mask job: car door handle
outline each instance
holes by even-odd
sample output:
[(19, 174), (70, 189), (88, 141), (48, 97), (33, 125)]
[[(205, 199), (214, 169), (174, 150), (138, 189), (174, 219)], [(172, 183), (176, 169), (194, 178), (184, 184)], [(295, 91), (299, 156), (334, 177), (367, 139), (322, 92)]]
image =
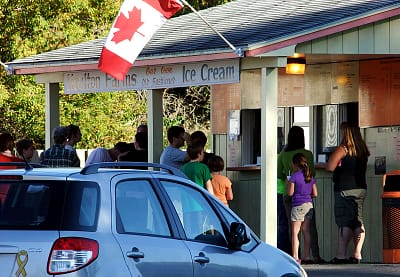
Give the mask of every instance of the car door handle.
[(126, 253), (127, 257), (132, 258), (144, 258), (144, 253), (140, 251), (139, 250), (139, 249), (135, 247), (131, 249), (133, 250)]
[(196, 256), (194, 257), (194, 261), (202, 264), (207, 263), (211, 262), (209, 261), (211, 260), (207, 257), (205, 255), (202, 251), (201, 253), (200, 251), (199, 256)]
[(127, 252), (127, 257), (132, 258), (144, 258), (144, 253), (142, 252), (134, 252), (131, 251)]

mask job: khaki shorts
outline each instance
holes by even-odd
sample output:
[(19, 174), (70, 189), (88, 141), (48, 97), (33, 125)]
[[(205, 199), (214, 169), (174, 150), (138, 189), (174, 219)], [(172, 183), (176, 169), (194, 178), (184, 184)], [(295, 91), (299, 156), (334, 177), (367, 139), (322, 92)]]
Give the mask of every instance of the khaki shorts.
[(291, 214), (291, 221), (303, 221), (306, 219), (311, 220), (314, 212), (313, 205), (310, 201), (299, 206), (292, 207)]
[(335, 198), (334, 210), (335, 214), (335, 221), (338, 227), (348, 227), (353, 230), (363, 225), (363, 210), (364, 202), (366, 195), (366, 189), (352, 189), (339, 192), (335, 192), (334, 196)]

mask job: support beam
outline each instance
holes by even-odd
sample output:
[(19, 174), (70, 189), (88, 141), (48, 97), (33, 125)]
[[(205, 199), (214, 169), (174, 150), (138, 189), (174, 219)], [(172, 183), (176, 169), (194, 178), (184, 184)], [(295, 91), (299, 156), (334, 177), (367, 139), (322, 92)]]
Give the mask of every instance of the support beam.
[(261, 168), (261, 187), (260, 236), (263, 241), (275, 246), (277, 245), (277, 159), (277, 123), (278, 79), (278, 68), (262, 68), (261, 81), (261, 151), (262, 155)]
[(163, 90), (159, 89), (155, 89), (153, 90), (147, 90), (147, 103), (148, 125), (148, 161), (151, 162), (159, 163), (161, 154), (163, 150)]
[(45, 149), (49, 148), (53, 143), (52, 130), (60, 124), (59, 117), (59, 89), (60, 91), (59, 83), (45, 83)]

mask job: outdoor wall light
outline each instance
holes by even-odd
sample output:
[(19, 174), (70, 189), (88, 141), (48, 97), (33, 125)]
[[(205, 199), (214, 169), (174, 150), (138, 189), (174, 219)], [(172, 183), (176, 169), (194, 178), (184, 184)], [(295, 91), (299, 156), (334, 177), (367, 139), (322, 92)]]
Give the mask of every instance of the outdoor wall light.
[(287, 57), (286, 74), (304, 74), (305, 71), (306, 59), (304, 55), (295, 53), (295, 55), (293, 56)]

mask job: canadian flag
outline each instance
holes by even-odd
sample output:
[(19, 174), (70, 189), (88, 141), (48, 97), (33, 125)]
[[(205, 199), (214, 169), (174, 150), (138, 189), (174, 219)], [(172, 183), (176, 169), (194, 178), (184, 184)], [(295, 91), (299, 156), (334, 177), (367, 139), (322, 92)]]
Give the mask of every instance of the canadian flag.
[(182, 3), (178, 0), (125, 0), (122, 5), (118, 16), (112, 26), (102, 51), (98, 64), (98, 68), (104, 72), (119, 80), (123, 80), (126, 74), (137, 57), (148, 42), (158, 29), (171, 17), (183, 7)]

